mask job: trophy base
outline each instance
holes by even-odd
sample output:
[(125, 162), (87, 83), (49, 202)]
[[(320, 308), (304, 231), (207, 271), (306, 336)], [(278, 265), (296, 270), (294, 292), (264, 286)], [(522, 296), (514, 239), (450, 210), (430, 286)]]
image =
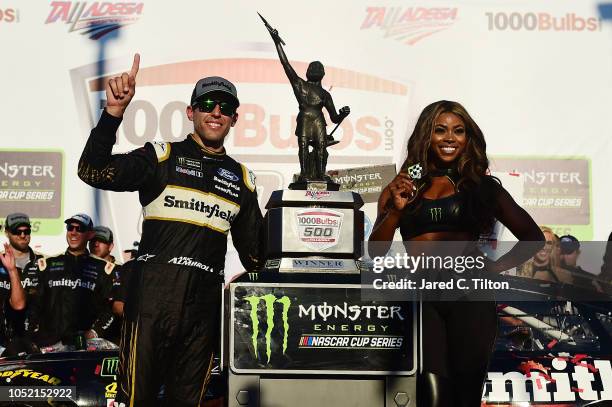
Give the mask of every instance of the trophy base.
[(289, 185), (288, 189), (293, 190), (303, 190), (326, 191), (339, 191), (340, 185), (330, 180), (298, 180), (293, 182)]
[(296, 258), (286, 257), (278, 259), (270, 259), (266, 261), (264, 270), (282, 273), (323, 273), (346, 274), (359, 274), (363, 269), (367, 270), (365, 264), (361, 261), (353, 259), (337, 259), (315, 256), (305, 257)]

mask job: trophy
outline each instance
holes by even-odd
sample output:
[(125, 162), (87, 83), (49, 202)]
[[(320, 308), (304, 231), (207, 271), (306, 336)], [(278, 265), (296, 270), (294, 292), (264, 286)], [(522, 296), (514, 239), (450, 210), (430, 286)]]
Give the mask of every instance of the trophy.
[[(296, 129), (299, 151), (300, 173), (296, 181), (289, 185), (289, 190), (274, 191), (266, 207), (268, 211), (266, 217), (268, 229), (266, 269), (284, 272), (351, 273), (358, 274), (362, 249), (364, 216), (359, 209), (364, 203), (358, 193), (339, 191), (339, 184), (333, 182), (326, 172), (328, 156), (327, 148), (339, 142), (333, 138), (333, 134), (343, 120), (351, 111), (347, 105), (336, 111), (331, 94), (321, 86), (321, 81), (325, 74), (324, 65), (318, 61), (310, 62), (304, 79), (299, 77), (289, 62), (283, 48), (284, 42), (278, 33), (263, 17), (259, 15), (272, 37), (281, 63), (293, 90), (299, 106)], [(330, 118), (337, 126), (328, 134), (323, 109), (327, 110)]]
[[(333, 134), (343, 120), (350, 112), (350, 107), (344, 106), (337, 113), (330, 93), (322, 87), (321, 82), (325, 74), (324, 65), (319, 61), (314, 61), (309, 64), (306, 74), (306, 80), (299, 77), (289, 62), (283, 48), (284, 43), (277, 30), (273, 29), (263, 17), (258, 13), (272, 37), (278, 53), (280, 61), (292, 87), (299, 106), (299, 112), (297, 118), (296, 135), (298, 139), (299, 152), (300, 172), (297, 182), (291, 186), (297, 189), (307, 189), (306, 185), (313, 181), (331, 183), (331, 179), (326, 173), (326, 168), (328, 156), (327, 147), (337, 144), (340, 141), (333, 139)], [(326, 121), (322, 111), (324, 107), (328, 111), (331, 121), (337, 125), (329, 135), (326, 130)], [(330, 185), (329, 189), (335, 188)]]

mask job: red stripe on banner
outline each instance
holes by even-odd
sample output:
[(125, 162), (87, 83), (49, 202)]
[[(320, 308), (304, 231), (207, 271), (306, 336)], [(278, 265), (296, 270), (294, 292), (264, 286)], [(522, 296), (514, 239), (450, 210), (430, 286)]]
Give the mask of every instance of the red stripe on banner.
[(321, 211), (313, 211), (311, 212), (307, 212), (301, 213), (297, 216), (312, 215), (322, 215), (335, 217), (339, 217), (341, 216), (333, 213)]
[[(234, 82), (246, 83), (283, 84), (290, 85), (280, 63), (277, 59), (245, 58), (225, 58), (216, 59), (180, 62), (144, 68), (140, 68), (137, 78), (137, 86), (155, 86), (185, 84), (193, 85), (204, 76), (213, 75), (221, 75)], [(408, 91), (407, 86), (398, 82), (371, 75), (350, 70), (332, 67), (325, 67), (326, 74), (322, 84), (326, 89), (331, 86), (350, 89), (402, 95), (406, 95)], [(114, 73), (104, 77), (102, 81), (97, 78), (89, 81), (89, 88), (91, 92), (102, 91), (107, 80), (119, 74)], [(291, 63), (296, 72), (306, 72), (309, 63), (293, 61)]]

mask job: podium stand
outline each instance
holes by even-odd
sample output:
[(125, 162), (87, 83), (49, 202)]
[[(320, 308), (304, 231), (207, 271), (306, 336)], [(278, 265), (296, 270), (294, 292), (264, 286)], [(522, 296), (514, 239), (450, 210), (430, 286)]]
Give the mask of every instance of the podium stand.
[(416, 407), (415, 376), (418, 366), (418, 310), (415, 303), (391, 301), (365, 301), (361, 299), (360, 271), (364, 266), (360, 261), (363, 237), (363, 213), (358, 209), (364, 204), (358, 194), (323, 188), (313, 189), (293, 189), (273, 192), (267, 207), (267, 259), (264, 271), (249, 274), (231, 284), (225, 294), (225, 336), (223, 358), (228, 374), (227, 406), (272, 407)]

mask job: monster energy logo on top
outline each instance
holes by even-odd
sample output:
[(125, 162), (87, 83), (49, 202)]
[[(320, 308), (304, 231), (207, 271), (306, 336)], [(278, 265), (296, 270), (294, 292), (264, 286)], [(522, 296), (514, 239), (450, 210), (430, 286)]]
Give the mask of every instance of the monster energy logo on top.
[(291, 305), (291, 300), (286, 295), (278, 299), (273, 293), (260, 296), (249, 296), (244, 298), (249, 302), (251, 309), (250, 314), (253, 328), (252, 339), (255, 355), (258, 356), (258, 343), (257, 339), (259, 334), (259, 329), (258, 306), (261, 301), (264, 301), (267, 327), (265, 335), (267, 363), (270, 363), (271, 353), (271, 334), (274, 327), (274, 317), (275, 315), (274, 304), (278, 303), (282, 305), (283, 339), (283, 354), (286, 353), (289, 328), (288, 317), (288, 311)]
[(433, 221), (437, 222), (441, 220), (442, 212), (442, 208), (440, 207), (433, 207), (435, 208), (430, 208), (430, 213), (432, 221)]

